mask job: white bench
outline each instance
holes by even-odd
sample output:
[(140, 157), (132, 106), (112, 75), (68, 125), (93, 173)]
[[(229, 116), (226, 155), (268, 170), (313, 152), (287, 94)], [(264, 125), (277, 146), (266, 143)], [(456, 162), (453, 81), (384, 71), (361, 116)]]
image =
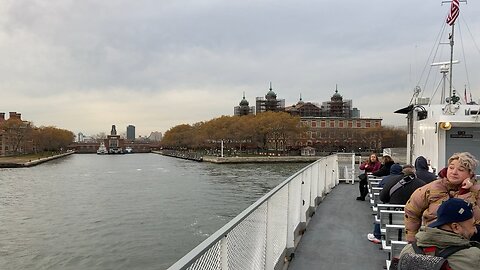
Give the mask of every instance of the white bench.
[(404, 223), (404, 217), (405, 213), (404, 211), (392, 210), (380, 210), (380, 217), (379, 215), (381, 232), (383, 234), (385, 234), (386, 230), (386, 225), (389, 224), (403, 225)]
[(391, 204), (379, 203), (374, 210), (375, 218), (375, 220), (378, 224), (380, 221), (380, 210), (396, 210), (403, 211), (405, 206), (406, 205), (400, 204)]
[(386, 224), (385, 229), (385, 239), (382, 240), (382, 249), (389, 252), (391, 251), (391, 242), (394, 241), (404, 241), (406, 240), (405, 233), (405, 226), (402, 224)]

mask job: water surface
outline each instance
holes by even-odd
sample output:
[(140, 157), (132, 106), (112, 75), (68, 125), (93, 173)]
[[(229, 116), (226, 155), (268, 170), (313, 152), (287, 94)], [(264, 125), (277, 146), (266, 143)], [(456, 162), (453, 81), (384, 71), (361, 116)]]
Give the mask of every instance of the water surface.
[(32, 168), (0, 169), (0, 269), (165, 269), (267, 192), (307, 164), (303, 163), (277, 164), (222, 164), (200, 163), (151, 154), (138, 154), (111, 156), (83, 154), (76, 154), (56, 160)]

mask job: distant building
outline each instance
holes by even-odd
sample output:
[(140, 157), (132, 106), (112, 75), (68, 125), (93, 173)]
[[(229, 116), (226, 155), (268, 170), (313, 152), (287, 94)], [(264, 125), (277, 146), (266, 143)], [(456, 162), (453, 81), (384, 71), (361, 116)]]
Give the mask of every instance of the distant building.
[(135, 126), (131, 125), (128, 125), (127, 127), (126, 136), (128, 141), (134, 141), (135, 139)]
[(77, 142), (84, 142), (85, 140), (85, 135), (81, 132), (79, 132), (77, 136)]
[(327, 114), (321, 107), (316, 104), (309, 102), (305, 102), (303, 101), (301, 95), (299, 101), (295, 104), (291, 106), (285, 108), (285, 112), (286, 112), (294, 116), (309, 117), (317, 117), (326, 116)]
[(161, 141), (163, 137), (161, 132), (160, 132), (154, 131), (156, 132), (151, 132), (150, 137), (149, 135), (148, 140), (153, 141)]
[(336, 85), (335, 94), (331, 97), (331, 101), (323, 102), (322, 106), (327, 113), (328, 114), (324, 116), (335, 117), (344, 117), (348, 118), (353, 117), (360, 117), (360, 111), (356, 108), (352, 108), (352, 100), (343, 100), (343, 98), (338, 92), (337, 86)]
[(323, 102), (321, 106), (317, 104), (310, 102), (303, 102), (301, 95), (299, 101), (295, 104), (291, 106), (285, 108), (285, 111), (293, 115), (303, 117), (333, 117), (356, 118), (360, 118), (360, 111), (356, 108), (352, 108), (352, 100), (343, 100), (343, 98), (338, 92), (337, 86), (335, 92), (330, 101)]
[[(5, 113), (0, 113), (0, 156), (16, 155), (21, 154), (26, 154), (35, 152), (35, 146), (31, 134), (32, 129), (29, 122), (21, 120), (21, 114), (16, 112), (9, 112), (9, 120), (5, 119)], [(12, 124), (8, 123), (12, 121)]]
[(301, 95), (299, 101), (295, 104), (285, 108), (285, 111), (294, 116), (300, 116), (301, 122), (308, 128), (307, 132), (296, 141), (296, 148), (305, 149), (311, 149), (306, 147), (314, 147), (317, 152), (356, 151), (360, 149), (367, 150), (380, 150), (382, 145), (381, 138), (377, 132), (371, 132), (372, 128), (381, 128), (381, 118), (362, 118), (358, 109), (352, 107), (352, 100), (344, 100), (336, 87), (334, 93), (329, 101), (323, 102), (321, 106), (317, 104), (303, 101)]
[(245, 99), (245, 93), (243, 93), (243, 99), (240, 101), (239, 106), (235, 106), (234, 109), (234, 115), (237, 116), (247, 115), (251, 114), (255, 114), (255, 106), (249, 106), (249, 102)]
[(120, 139), (120, 135), (117, 135), (116, 126), (112, 125), (111, 133), (107, 137), (104, 141), (106, 147), (109, 153), (121, 153), (123, 152), (124, 144), (124, 139)]
[(277, 95), (272, 89), (272, 85), (270, 82), (270, 86), (269, 91), (265, 96), (265, 98), (261, 97), (257, 97), (256, 100), (256, 114), (264, 112), (269, 111), (277, 112), (284, 111), (285, 107), (285, 100), (283, 99), (277, 99)]

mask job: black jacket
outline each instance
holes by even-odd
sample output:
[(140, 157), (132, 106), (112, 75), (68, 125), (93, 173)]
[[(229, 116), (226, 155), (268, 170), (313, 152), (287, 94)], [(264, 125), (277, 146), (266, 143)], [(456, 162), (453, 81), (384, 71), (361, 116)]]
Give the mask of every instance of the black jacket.
[(396, 162), (392, 161), (390, 162), (389, 162), (382, 164), (381, 168), (377, 171), (372, 173), (372, 175), (379, 177), (386, 176), (390, 174), (390, 167)]
[(436, 175), (428, 171), (428, 165), (427, 161), (423, 156), (419, 156), (415, 161), (415, 165), (416, 175), (419, 179), (423, 180), (425, 183), (429, 183), (437, 179)]
[[(379, 197), (381, 201), (385, 203), (396, 204), (406, 204), (410, 197), (413, 192), (418, 188), (424, 185), (426, 183), (413, 175), (400, 175), (394, 179), (390, 180), (381, 191)], [(390, 191), (401, 179), (405, 178), (410, 181), (402, 187), (401, 187), (390, 196)], [(409, 177), (413, 177), (409, 179)]]

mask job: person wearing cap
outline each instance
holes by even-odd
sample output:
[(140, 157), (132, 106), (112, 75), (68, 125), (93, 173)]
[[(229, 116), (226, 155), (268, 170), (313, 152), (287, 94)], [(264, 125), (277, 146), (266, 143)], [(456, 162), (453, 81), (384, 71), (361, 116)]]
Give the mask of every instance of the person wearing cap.
[[(404, 220), (406, 232), (406, 240), (409, 242), (415, 242), (415, 235), (423, 225), (428, 225), (436, 220), (437, 216), (437, 210), (441, 203), (450, 198), (460, 198), (473, 204), (473, 214), (476, 225), (479, 226), (480, 222), (480, 185), (475, 179), (475, 171), (479, 161), (471, 154), (467, 152), (454, 153), (448, 160), (447, 173), (445, 177), (431, 182), (419, 188), (415, 191), (407, 202), (405, 208), (405, 216)], [(476, 241), (478, 234), (473, 237)]]
[(392, 179), (384, 186), (379, 195), (380, 200), (385, 203), (394, 204), (405, 205), (409, 199), (416, 189), (425, 185), (425, 182), (420, 179), (416, 177), (415, 170), (412, 165), (407, 164), (403, 166), (402, 171), (402, 176), (398, 177)]
[(382, 178), (378, 185), (379, 187), (383, 187), (392, 179), (397, 178), (400, 176), (398, 175), (403, 175), (402, 171), (402, 167), (400, 164), (396, 163), (390, 167), (390, 174)]
[[(402, 167), (397, 163), (391, 166), (392, 177), (386, 181), (386, 183), (380, 193), (379, 198), (383, 203), (396, 204), (401, 205), (405, 205), (405, 204), (415, 190), (425, 184), (422, 180), (418, 179), (415, 175), (415, 171), (412, 165), (405, 165)], [(367, 233), (367, 239), (372, 242), (377, 244), (381, 244), (381, 232), (380, 225), (377, 221), (374, 224), (374, 229), (373, 233)], [(400, 174), (393, 174), (393, 170), (397, 170), (396, 166), (400, 167)]]
[[(425, 254), (432, 255), (436, 254), (448, 247), (465, 247), (452, 254), (446, 258), (451, 268), (460, 270), (480, 269), (480, 242), (470, 241), (470, 239), (477, 231), (475, 224), (474, 215), (471, 204), (462, 199), (454, 198), (450, 198), (441, 204), (437, 212), (437, 220), (429, 224), (425, 231), (418, 232), (415, 236), (417, 240), (416, 244)], [(416, 253), (413, 244), (407, 244), (401, 252), (400, 257), (407, 253)]]

